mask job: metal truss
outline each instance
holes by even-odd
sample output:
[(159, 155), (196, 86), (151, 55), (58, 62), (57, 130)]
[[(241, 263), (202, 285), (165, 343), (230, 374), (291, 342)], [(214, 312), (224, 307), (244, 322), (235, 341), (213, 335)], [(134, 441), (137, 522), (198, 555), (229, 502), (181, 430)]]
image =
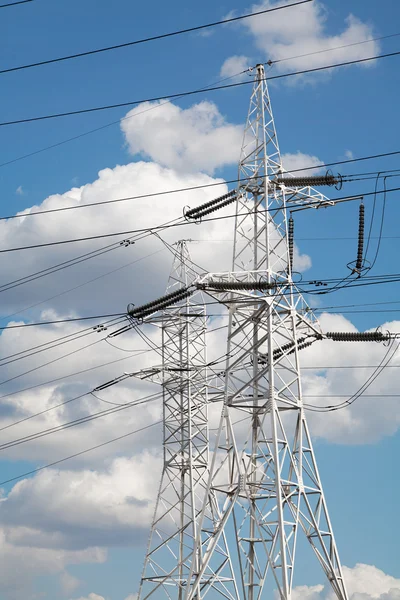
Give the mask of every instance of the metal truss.
[[(322, 336), (319, 325), (293, 283), (286, 215), (286, 208), (309, 202), (325, 204), (330, 201), (310, 187), (294, 188), (273, 183), (283, 171), (263, 65), (258, 65), (241, 153), (237, 197), (233, 265), (230, 273), (212, 273), (200, 279), (208, 293), (228, 307), (230, 312), (226, 369), (219, 382), (213, 382), (214, 400), (223, 399), (223, 406), (206, 489), (201, 485), (205, 500), (200, 518), (196, 520), (196, 542), (188, 578), (192, 585), (185, 587), (185, 600), (199, 599), (206, 591), (206, 574), (227, 541), (239, 583), (238, 597), (244, 600), (260, 600), (276, 589), (281, 600), (290, 600), (292, 591), (298, 533), (304, 533), (334, 592), (340, 600), (348, 600), (336, 545), (303, 408), (300, 363), (301, 350)], [(217, 518), (210, 529), (210, 507), (208, 499), (211, 495), (216, 500), (214, 514)], [(206, 283), (215, 281), (227, 283), (214, 291)], [(240, 282), (254, 282), (254, 289), (240, 289)], [(271, 287), (261, 291), (260, 281), (267, 282)]]
[[(201, 514), (204, 528), (212, 527), (209, 533), (203, 532), (206, 537), (211, 536), (220, 518), (215, 492), (208, 487), (209, 475), (209, 440), (206, 341), (206, 314), (202, 292), (196, 292), (192, 297), (164, 310), (159, 321), (162, 333), (162, 366), (133, 375), (163, 384), (163, 468), (139, 592), (139, 599), (158, 598), (183, 599), (192, 585), (192, 581), (196, 580), (196, 599), (204, 598), (212, 588), (211, 599), (220, 596), (232, 600), (238, 599), (234, 576), (226, 541), (226, 535), (223, 531), (215, 545), (215, 553), (199, 577), (203, 562), (203, 547), (194, 547), (198, 534), (198, 521)], [(194, 270), (185, 241), (176, 243), (175, 259), (168, 283), (167, 293), (186, 287), (199, 277)]]

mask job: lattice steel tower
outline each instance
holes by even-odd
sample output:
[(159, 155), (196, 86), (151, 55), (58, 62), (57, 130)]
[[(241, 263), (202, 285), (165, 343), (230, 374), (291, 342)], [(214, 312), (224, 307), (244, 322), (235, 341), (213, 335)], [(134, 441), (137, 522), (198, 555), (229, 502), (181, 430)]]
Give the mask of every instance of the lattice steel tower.
[[(159, 380), (163, 390), (163, 445), (164, 459), (162, 475), (139, 592), (139, 599), (156, 598), (170, 598), (182, 600), (189, 586), (191, 567), (198, 574), (202, 564), (202, 550), (195, 548), (199, 516), (203, 514), (203, 522), (215, 523), (218, 519), (215, 493), (207, 487), (209, 476), (209, 438), (206, 349), (206, 314), (202, 292), (197, 292), (191, 297), (186, 297), (176, 304), (164, 310), (159, 318), (162, 334), (162, 365), (142, 372), (139, 376)], [(219, 572), (215, 573), (211, 565), (207, 566), (199, 582), (199, 589), (211, 586), (216, 590), (222, 590), (233, 582), (233, 571), (223, 531), (215, 547), (218, 554)], [(175, 259), (168, 283), (167, 294), (186, 289), (198, 276), (193, 267), (186, 243), (182, 240), (176, 244)], [(196, 597), (202, 596), (200, 591)]]
[(321, 337), (319, 325), (307, 308), (292, 279), (293, 241), (288, 234), (286, 207), (306, 202), (327, 203), (327, 198), (293, 177), (293, 185), (281, 182), (283, 170), (263, 66), (258, 65), (241, 153), (237, 194), (233, 266), (229, 273), (211, 273), (198, 280), (204, 289), (230, 309), (226, 370), (212, 399), (224, 401), (206, 494), (216, 498), (218, 506), (211, 524), (206, 503), (198, 523), (197, 540), (191, 563), (189, 583), (185, 591), (186, 600), (199, 599), (209, 593), (209, 599), (217, 598), (216, 587), (218, 576), (204, 585), (204, 576), (210, 568), (218, 573), (220, 542), (227, 540), (239, 588), (232, 585), (229, 593), (243, 600), (266, 598), (276, 588), (282, 600), (291, 599), (298, 532), (305, 534), (336, 596), (341, 600), (347, 599), (341, 567), (303, 407), (299, 356), (302, 349)]

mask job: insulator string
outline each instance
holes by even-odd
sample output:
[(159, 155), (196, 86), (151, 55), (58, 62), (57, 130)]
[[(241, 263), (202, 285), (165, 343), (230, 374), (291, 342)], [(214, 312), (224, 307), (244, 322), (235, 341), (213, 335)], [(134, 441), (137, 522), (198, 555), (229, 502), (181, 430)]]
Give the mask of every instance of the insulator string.
[(231, 191), (217, 198), (192, 209), (187, 210), (185, 213), (185, 217), (190, 218), (198, 218), (198, 213), (200, 213), (207, 209), (227, 200), (232, 201), (236, 198), (230, 199), (236, 195), (236, 190), (231, 190)]
[(272, 181), (273, 184), (278, 185), (284, 185), (290, 188), (294, 187), (323, 186), (328, 186), (341, 185), (342, 181), (342, 177), (340, 175), (336, 176), (328, 172), (322, 176), (296, 177), (279, 177)]
[(293, 271), (294, 248), (294, 221), (292, 216), (290, 216), (288, 224), (288, 239), (289, 261), (289, 265), (290, 273), (294, 272)]
[(391, 338), (390, 333), (383, 333), (378, 330), (371, 332), (326, 332), (326, 337), (334, 341), (352, 341), (356, 342), (369, 341), (377, 341), (377, 342), (390, 340)]
[(204, 283), (197, 283), (196, 285), (198, 289), (209, 290), (219, 290), (223, 291), (232, 290), (249, 290), (262, 291), (274, 289), (277, 287), (275, 282), (260, 281), (215, 281), (211, 280)]
[(355, 271), (360, 272), (362, 268), (363, 262), (364, 237), (365, 212), (365, 208), (362, 202), (359, 207), (359, 221), (358, 240), (357, 261), (356, 259)]

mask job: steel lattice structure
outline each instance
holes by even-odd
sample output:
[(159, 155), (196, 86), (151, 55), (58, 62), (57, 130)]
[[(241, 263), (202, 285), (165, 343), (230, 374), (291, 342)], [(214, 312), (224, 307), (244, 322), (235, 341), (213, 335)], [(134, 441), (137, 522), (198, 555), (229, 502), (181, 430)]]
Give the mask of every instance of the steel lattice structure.
[[(205, 519), (213, 523), (218, 519), (215, 494), (207, 489), (209, 474), (209, 434), (207, 388), (206, 336), (206, 313), (201, 291), (163, 312), (161, 320), (162, 338), (162, 368), (149, 370), (156, 378), (161, 376), (163, 395), (163, 441), (164, 457), (162, 477), (156, 505), (139, 593), (139, 599), (144, 600), (149, 597), (183, 599), (187, 588), (192, 564), (198, 573), (202, 562), (201, 550), (195, 552), (199, 515), (203, 514)], [(167, 294), (186, 287), (199, 276), (193, 269), (186, 243), (182, 240), (178, 242), (173, 267), (168, 281)], [(218, 574), (209, 566), (199, 585), (210, 585), (222, 590), (233, 580), (233, 573), (224, 533), (219, 540), (216, 548), (222, 563)]]
[[(199, 597), (199, 583), (205, 571), (213, 562), (220, 536), (228, 533), (229, 547), (236, 564), (241, 599), (253, 600), (265, 597), (268, 578), (283, 600), (289, 600), (292, 592), (297, 537), (300, 529), (304, 532), (334, 591), (340, 600), (347, 598), (341, 567), (303, 407), (299, 356), (301, 349), (320, 337), (321, 333), (317, 321), (311, 317), (305, 319), (305, 303), (293, 284), (285, 207), (308, 201), (326, 203), (328, 199), (309, 187), (293, 188), (273, 182), (283, 171), (263, 65), (258, 65), (241, 153), (237, 197), (233, 265), (231, 273), (208, 274), (202, 281), (226, 281), (225, 291), (213, 292), (213, 296), (230, 307), (226, 371), (224, 375), (223, 407), (212, 463), (208, 490), (217, 492), (220, 516), (210, 537), (201, 520), (196, 544), (204, 557), (200, 572), (192, 562), (193, 585), (185, 591), (187, 600)], [(264, 291), (238, 289), (240, 282), (267, 281), (272, 289)], [(243, 425), (243, 414), (247, 418), (248, 430)]]
[[(168, 287), (193, 284), (229, 308), (229, 318), (226, 365), (222, 374), (208, 377), (205, 354), (205, 321), (194, 296), (163, 314), (164, 469), (139, 596), (140, 600), (150, 597), (192, 600), (223, 597), (232, 600), (260, 600), (276, 589), (281, 600), (291, 600), (298, 535), (304, 533), (338, 600), (348, 600), (336, 545), (303, 407), (300, 362), (301, 350), (323, 336), (319, 325), (293, 282), (293, 241), (288, 234), (286, 208), (309, 202), (316, 206), (330, 203), (327, 198), (312, 188), (290, 186), (284, 175), (263, 65), (257, 65), (239, 166), (232, 270), (228, 272), (187, 276), (188, 257), (183, 244)], [(209, 456), (207, 397), (222, 404), (214, 451)]]

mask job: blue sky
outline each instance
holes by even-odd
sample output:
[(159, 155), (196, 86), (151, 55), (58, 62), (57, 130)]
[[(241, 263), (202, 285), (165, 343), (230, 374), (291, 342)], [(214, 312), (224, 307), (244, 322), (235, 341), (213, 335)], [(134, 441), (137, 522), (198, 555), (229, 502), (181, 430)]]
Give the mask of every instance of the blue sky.
[[(288, 45), (288, 57), (307, 52), (310, 44), (317, 49), (360, 40), (363, 32), (374, 38), (398, 33), (400, 6), (392, 2), (315, 0), (319, 34), (297, 26), (290, 9), (282, 11), (275, 32), (257, 32), (242, 24), (215, 28), (207, 34), (195, 33), (48, 66), (0, 75), (0, 122), (198, 89), (220, 80), (223, 64), (232, 56), (245, 57), (250, 66), (275, 56), (279, 42)], [(73, 188), (96, 182), (100, 170), (105, 170), (101, 185), (86, 190), (83, 202), (161, 189), (170, 181), (168, 173), (131, 166), (141, 158), (163, 170), (173, 169), (167, 135), (163, 159), (154, 150), (151, 135), (157, 142), (160, 129), (185, 136), (185, 111), (202, 100), (215, 103), (224, 124), (231, 125), (234, 136), (245, 121), (251, 87), (245, 86), (173, 101), (179, 110), (169, 131), (166, 111), (159, 109), (160, 121), (144, 121), (144, 134), (132, 118), (130, 131), (121, 132), (120, 121), (129, 109), (120, 109), (0, 128), (0, 214), (8, 215), (44, 202), (49, 196), (68, 193)], [(332, 420), (332, 433), (327, 433), (329, 416), (324, 414), (325, 424), (314, 422), (319, 463), (343, 564), (352, 569), (358, 563), (368, 564), (399, 580), (397, 503), (398, 471), (400, 397), (385, 401), (380, 397), (357, 401), (352, 409), (354, 439), (341, 420)], [(378, 61), (368, 67), (356, 66), (304, 78), (270, 83), (270, 93), (282, 155), (301, 153), (327, 162), (399, 150), (397, 105), (399, 56)], [(0, 69), (140, 38), (216, 20), (252, 9), (246, 2), (222, 3), (208, 0), (196, 5), (177, 0), (172, 5), (155, 0), (151, 5), (119, 0), (52, 1), (36, 0), (29, 4), (0, 10)], [(0, 590), (0, 598), (45, 597), (54, 600), (88, 598), (92, 592), (108, 600), (123, 600), (137, 591), (146, 535), (132, 528), (132, 544), (116, 537), (107, 543), (106, 524), (99, 535), (109, 553), (101, 561), (77, 534), (69, 538), (68, 528), (85, 529), (78, 521), (66, 524), (56, 510), (52, 513), (53, 531), (40, 529), (39, 506), (52, 501), (58, 474), (31, 490), (36, 508), (31, 508), (20, 488), (8, 502), (10, 522), (0, 520), (8, 543), (0, 550), (8, 556), (7, 569), (16, 569), (19, 561), (30, 560), (27, 547), (63, 554), (58, 564), (47, 570), (34, 562), (24, 584), (10, 577)], [(312, 265), (302, 278), (314, 279), (347, 275), (346, 264), (356, 258), (357, 203), (351, 203), (322, 211), (306, 211), (296, 216), (296, 239), (301, 253), (311, 256)], [(124, 271), (123, 275), (101, 281), (24, 313), (20, 318), (36, 320), (48, 315), (97, 314), (122, 311), (135, 294), (148, 301), (165, 287), (171, 257), (159, 253), (161, 276), (147, 279), (146, 261)], [(131, 225), (163, 221), (184, 200), (174, 198), (174, 202), (154, 205), (154, 212), (130, 203), (114, 215), (107, 208), (91, 213), (92, 220), (61, 215), (33, 220), (19, 229), (8, 224), (0, 228), (0, 248), (84, 235), (90, 224), (89, 235), (123, 229), (128, 220)], [(315, 306), (356, 305), (362, 303), (399, 302), (393, 305), (369, 307), (377, 312), (343, 313), (360, 331), (394, 321), (391, 330), (400, 332), (400, 313), (383, 311), (400, 309), (397, 284), (352, 288), (308, 301)], [(130, 250), (122, 257), (86, 263), (64, 277), (64, 272), (2, 298), (0, 311), (3, 316), (120, 266), (137, 256)], [(99, 439), (92, 428), (68, 440), (68, 432), (50, 444), (8, 453), (1, 462), (1, 481), (71, 452), (77, 443), (80, 449), (113, 436), (121, 421), (99, 427)], [(70, 485), (86, 471), (98, 473), (95, 487), (107, 471), (112, 474), (110, 485), (126, 494), (124, 479), (134, 476), (133, 466), (122, 476), (113, 460), (140, 455), (144, 440), (138, 441), (131, 447), (127, 443), (86, 461), (62, 467)], [(388, 194), (381, 247), (372, 274), (398, 273), (399, 213), (397, 192)], [(1, 279), (3, 283), (82, 252), (80, 247), (61, 251), (4, 255)], [(79, 380), (48, 392), (34, 392), (19, 402), (17, 409), (25, 415), (59, 397), (68, 398), (81, 386), (105, 380), (108, 374), (101, 371), (93, 381)], [(174, 183), (203, 182), (205, 177), (235, 178), (237, 168), (230, 156), (224, 161), (217, 153), (215, 173), (194, 162), (174, 177)], [(332, 364), (378, 364), (384, 349), (362, 349), (355, 345), (344, 357), (307, 355), (309, 362), (329, 360)], [(398, 156), (333, 168), (345, 174), (400, 168)], [(1, 355), (43, 342), (33, 333), (1, 338)], [(366, 56), (400, 50), (400, 36), (357, 47)], [(353, 393), (366, 377), (366, 373), (328, 382), (329, 393)], [(324, 583), (307, 556), (300, 559), (298, 585)], [(373, 390), (377, 393), (397, 393), (398, 369), (386, 370)], [(374, 191), (375, 180), (346, 184), (341, 192), (332, 191), (332, 197)], [(270, 75), (314, 66), (307, 57), (273, 66)], [(36, 155), (4, 165), (23, 156), (109, 124), (105, 128)], [(320, 54), (320, 65), (354, 58), (350, 48), (342, 54)], [(52, 378), (52, 370), (43, 368), (42, 379), (25, 375), (24, 387)], [(28, 542), (19, 529), (18, 510), (24, 515), (20, 525), (34, 531)], [(379, 196), (373, 236), (377, 235), (383, 200)], [(26, 370), (16, 363), (2, 380)], [(382, 586), (371, 594), (376, 598), (389, 590), (382, 576)], [(52, 207), (63, 205), (66, 200), (58, 196), (48, 201)], [(365, 201), (367, 222), (371, 217), (372, 197)], [(387, 180), (387, 187), (398, 187), (397, 176)], [(349, 18), (350, 11), (362, 26), (362, 33)], [(353, 36), (339, 37), (353, 24)], [(92, 365), (94, 358), (85, 354), (82, 363)], [(47, 330), (49, 338), (60, 336), (59, 330)], [(284, 37), (285, 28), (293, 31), (292, 41)], [(27, 368), (45, 362), (40, 355)], [(76, 363), (67, 363), (65, 372), (74, 371)], [(6, 383), (7, 393), (18, 388)], [(149, 244), (142, 255), (155, 250)], [(194, 251), (207, 253), (200, 244)], [(101, 247), (98, 243), (83, 250)]]

